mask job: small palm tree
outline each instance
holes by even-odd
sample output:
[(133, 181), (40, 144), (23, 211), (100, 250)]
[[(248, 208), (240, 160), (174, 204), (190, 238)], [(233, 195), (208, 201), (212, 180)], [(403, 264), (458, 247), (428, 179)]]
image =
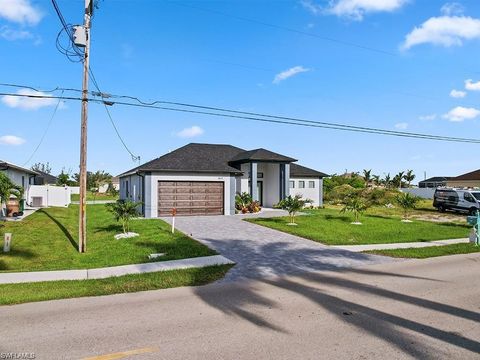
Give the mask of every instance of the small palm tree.
[(289, 215), (289, 224), (296, 225), (295, 221), (295, 217), (298, 211), (304, 208), (307, 203), (312, 203), (313, 201), (309, 199), (302, 199), (301, 195), (298, 194), (293, 197), (290, 195), (278, 203), (278, 207), (282, 209), (287, 211)]
[(368, 206), (360, 197), (356, 196), (352, 197), (349, 197), (346, 201), (344, 206), (341, 211), (341, 213), (350, 212), (352, 212), (354, 216), (355, 222), (352, 224), (360, 224), (359, 219), (361, 214), (366, 210), (367, 210)]
[(129, 227), (129, 223), (132, 218), (139, 215), (138, 206), (142, 203), (135, 202), (128, 200), (118, 200), (114, 203), (110, 203), (106, 204), (107, 208), (110, 212), (114, 214), (116, 221), (120, 221), (122, 224), (123, 232), (124, 234), (128, 233), (130, 229)]
[(409, 217), (411, 210), (415, 209), (418, 202), (419, 202), (420, 198), (409, 193), (401, 193), (403, 194), (399, 194), (396, 198), (396, 201), (398, 204), (403, 210), (403, 221), (405, 222), (409, 222)]
[(371, 169), (369, 170), (364, 169), (363, 172), (363, 177), (365, 182), (365, 186), (367, 186), (369, 185), (372, 178), (371, 175), (371, 171), (372, 171)]
[(391, 176), (389, 172), (387, 175), (386, 173), (384, 180), (383, 178), (383, 182), (386, 188), (390, 188), (391, 184)]
[(0, 171), (0, 214), (3, 210), (3, 205), (9, 200), (12, 195), (16, 197), (19, 201), (22, 197), (24, 192), (24, 188), (12, 182), (9, 177), (4, 173)]
[(415, 178), (416, 177), (412, 170), (407, 170), (406, 174), (404, 175), (404, 179), (407, 181), (409, 189), (411, 187), (411, 183)]

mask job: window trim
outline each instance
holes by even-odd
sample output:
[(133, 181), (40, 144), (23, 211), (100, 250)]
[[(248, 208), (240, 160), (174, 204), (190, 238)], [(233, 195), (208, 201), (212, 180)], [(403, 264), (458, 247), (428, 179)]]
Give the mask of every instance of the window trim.
[(313, 180), (309, 180), (308, 183), (308, 188), (313, 189), (315, 188), (315, 181)]
[(289, 180), (289, 187), (290, 189), (294, 189), (295, 187), (295, 180)]
[(299, 180), (298, 183), (298, 188), (300, 189), (304, 189), (305, 187), (305, 181), (303, 180)]

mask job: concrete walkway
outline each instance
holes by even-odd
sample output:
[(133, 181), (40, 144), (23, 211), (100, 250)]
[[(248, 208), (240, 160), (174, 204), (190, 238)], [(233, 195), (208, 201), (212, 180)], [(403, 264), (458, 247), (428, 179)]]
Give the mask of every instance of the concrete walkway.
[[(114, 203), (117, 201), (115, 200), (87, 200), (86, 203), (88, 205), (94, 205), (103, 204)], [(71, 204), (78, 205), (79, 205), (79, 201), (72, 201)]]
[(461, 239), (439, 240), (435, 241), (419, 242), (401, 243), (379, 244), (357, 245), (348, 245), (330, 246), (333, 248), (351, 251), (354, 252), (360, 252), (372, 250), (383, 250), (396, 249), (415, 248), (419, 248), (435, 246), (442, 246), (455, 244), (468, 243), (470, 239), (466, 238)]
[[(380, 256), (353, 252), (334, 248), (309, 240), (241, 220), (247, 217), (261, 217), (284, 216), (286, 212), (278, 211), (266, 211), (260, 214), (253, 214), (238, 216), (204, 216), (176, 217), (176, 228), (237, 263), (220, 282), (235, 281), (239, 279), (254, 279), (328, 270), (359, 267), (371, 264), (392, 262), (401, 260)], [(171, 218), (164, 218), (165, 221), (170, 222)]]
[(205, 267), (215, 265), (233, 264), (234, 262), (220, 255), (201, 257), (177, 260), (129, 265), (91, 269), (29, 272), (0, 273), (0, 284), (6, 284), (32, 282), (57, 281), (62, 280), (76, 280), (101, 279), (132, 274), (138, 274), (173, 270)]

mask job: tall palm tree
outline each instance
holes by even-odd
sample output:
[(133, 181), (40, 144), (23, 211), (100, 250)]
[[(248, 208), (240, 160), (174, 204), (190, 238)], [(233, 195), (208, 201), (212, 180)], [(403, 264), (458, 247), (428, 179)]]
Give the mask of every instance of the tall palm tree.
[(363, 177), (365, 181), (365, 185), (368, 186), (371, 180), (371, 171), (373, 170), (369, 169), (369, 170), (364, 169), (363, 172)]
[(381, 177), (378, 175), (373, 175), (372, 177), (374, 184), (378, 186), (379, 185), (381, 184)]
[(383, 178), (383, 182), (386, 188), (390, 188), (391, 184), (391, 176), (389, 172), (387, 175), (386, 173), (384, 180)]
[(392, 185), (396, 187), (397, 188), (401, 188), (402, 186), (402, 181), (404, 178), (405, 173), (406, 172), (402, 171), (395, 175), (392, 181)]
[(409, 189), (411, 187), (411, 183), (415, 178), (416, 177), (412, 170), (407, 170), (406, 174), (404, 175), (404, 179), (407, 181)]

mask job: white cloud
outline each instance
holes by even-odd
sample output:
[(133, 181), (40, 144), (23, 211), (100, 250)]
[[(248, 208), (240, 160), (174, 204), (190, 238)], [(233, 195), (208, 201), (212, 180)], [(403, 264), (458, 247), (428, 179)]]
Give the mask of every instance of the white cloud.
[(300, 2), (303, 7), (310, 12), (315, 15), (318, 15), (322, 13), (323, 11), (323, 7), (315, 3), (311, 0), (302, 0)]
[(437, 117), (437, 115), (435, 114), (429, 114), (427, 115), (419, 116), (419, 119), (423, 121), (431, 121), (436, 119)]
[(477, 118), (480, 114), (480, 110), (473, 108), (468, 108), (459, 106), (452, 109), (447, 113), (443, 115), (443, 118), (450, 120), (448, 121), (457, 122), (461, 122), (465, 120)]
[[(44, 107), (52, 106), (56, 104), (56, 100), (51, 98), (35, 98), (6, 95), (2, 97), (1, 101), (9, 107), (14, 108), (18, 108), (28, 110), (35, 110)], [(27, 89), (23, 89), (16, 92), (20, 95), (29, 95), (44, 96), (49, 97), (48, 94)]]
[(26, 141), (25, 139), (12, 135), (3, 135), (5, 136), (0, 136), (0, 144), (3, 145), (9, 145), (16, 146), (24, 144)]
[(395, 124), (395, 128), (401, 130), (406, 130), (408, 127), (408, 123), (404, 122), (399, 123)]
[(30, 39), (34, 37), (32, 33), (26, 30), (19, 30), (13, 29), (5, 25), (0, 27), (0, 38), (2, 38), (9, 41), (21, 40)]
[(452, 89), (450, 93), (450, 97), (455, 98), (463, 98), (468, 94), (464, 91), (456, 90), (457, 89)]
[(467, 79), (469, 80), (465, 80), (465, 89), (472, 91), (479, 91), (480, 89), (480, 81), (474, 83), (472, 79)]
[(401, 45), (401, 49), (406, 50), (414, 46), (428, 43), (447, 47), (454, 46), (461, 46), (464, 40), (470, 40), (480, 38), (480, 19), (464, 16), (441, 16), (439, 17), (433, 17), (424, 22), (420, 27), (415, 27), (410, 33), (406, 35), (404, 43)]
[[(411, 0), (331, 0), (328, 6), (322, 11), (327, 14), (332, 14), (341, 17), (346, 17), (358, 21), (363, 20), (364, 16), (369, 13), (384, 12), (392, 12), (399, 9)], [(309, 0), (310, 6), (303, 5), (312, 12), (315, 13), (312, 9), (316, 9), (319, 14), (321, 7)]]
[(275, 84), (277, 84), (284, 80), (285, 80), (300, 73), (307, 72), (311, 70), (302, 66), (296, 66), (281, 72), (276, 75), (275, 76), (273, 82)]
[(442, 6), (440, 10), (443, 15), (451, 16), (452, 15), (462, 15), (465, 9), (460, 3), (454, 2), (451, 3), (447, 3)]
[(0, 0), (0, 18), (3, 18), (9, 21), (19, 23), (23, 25), (35, 25), (40, 21), (43, 16), (42, 12), (31, 4), (30, 0)]
[(176, 136), (183, 138), (191, 138), (199, 136), (203, 134), (204, 134), (204, 130), (200, 127), (195, 125), (196, 126), (194, 126), (187, 128), (184, 129), (176, 133)]

